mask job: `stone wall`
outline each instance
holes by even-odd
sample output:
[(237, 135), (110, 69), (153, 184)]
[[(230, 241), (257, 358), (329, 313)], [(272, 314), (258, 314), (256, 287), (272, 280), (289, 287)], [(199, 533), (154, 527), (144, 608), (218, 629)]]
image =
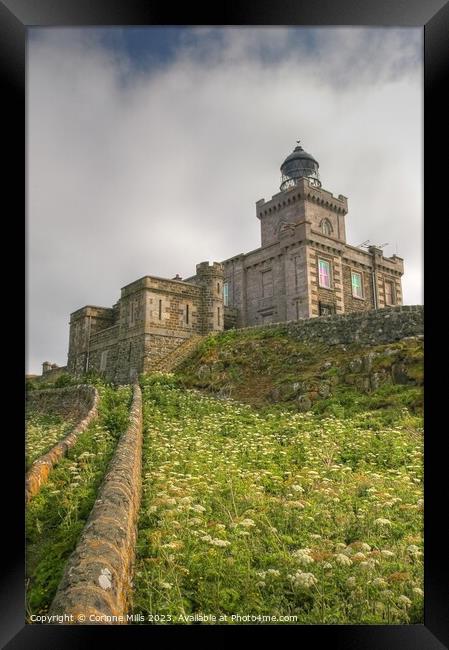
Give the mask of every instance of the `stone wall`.
[[(342, 265), (343, 279), (344, 304), (346, 313), (359, 312), (374, 308), (372, 270), (356, 263), (351, 265), (345, 264)], [(363, 298), (354, 297), (352, 287), (352, 271), (360, 273), (362, 278)]]
[(37, 381), (39, 383), (53, 383), (60, 377), (68, 373), (67, 366), (59, 366), (47, 370), (41, 375), (36, 375), (32, 377), (33, 381)]
[(91, 408), (95, 397), (96, 391), (94, 387), (89, 385), (81, 385), (77, 386), (70, 386), (57, 389), (52, 389), (34, 390), (26, 393), (26, 408), (42, 414), (59, 415), (64, 418), (72, 418), (76, 420), (80, 420), (85, 417)]
[(420, 335), (424, 334), (424, 308), (421, 304), (412, 306), (400, 306), (385, 308), (358, 313), (353, 313), (292, 321), (284, 323), (275, 323), (264, 326), (252, 326), (255, 328), (260, 327), (275, 328), (301, 341), (321, 341), (330, 345), (348, 344), (373, 345), (391, 342), (407, 337)]
[(106, 380), (111, 381), (115, 379), (117, 356), (118, 349), (117, 348), (119, 328), (117, 324), (97, 332), (91, 337), (90, 344), (88, 364), (88, 369), (102, 374)]
[(237, 327), (238, 311), (235, 307), (224, 307), (224, 328), (225, 330)]
[[(137, 533), (137, 523), (141, 492), (142, 416), (142, 399), (140, 387), (135, 383), (129, 428), (122, 435), (90, 515), (76, 547), (66, 564), (63, 576), (50, 609), (50, 615), (71, 615), (73, 624), (125, 623), (132, 587), (131, 583)], [(61, 621), (64, 625), (70, 621)]]
[(26, 502), (38, 493), (41, 487), (46, 481), (51, 470), (58, 461), (67, 454), (68, 450), (74, 446), (80, 433), (84, 431), (97, 416), (98, 410), (99, 395), (97, 390), (94, 386), (84, 385), (86, 386), (69, 387), (58, 390), (45, 390), (32, 392), (27, 397), (27, 407), (39, 412), (58, 414), (64, 416), (76, 417), (77, 423), (66, 436), (55, 445), (49, 451), (34, 462), (26, 475)]

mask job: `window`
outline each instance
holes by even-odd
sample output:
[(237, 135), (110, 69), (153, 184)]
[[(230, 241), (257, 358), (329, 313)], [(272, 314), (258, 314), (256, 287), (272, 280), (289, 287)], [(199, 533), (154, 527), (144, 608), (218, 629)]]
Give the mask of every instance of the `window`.
[(219, 327), (220, 324), (220, 307), (217, 307), (217, 323)]
[(104, 371), (106, 368), (108, 351), (106, 350), (104, 351), (102, 351), (100, 361), (100, 372)]
[(363, 298), (363, 292), (362, 277), (361, 273), (357, 272), (351, 272), (352, 295), (357, 298)]
[(159, 312), (158, 317), (159, 315), (159, 320), (161, 320), (162, 316), (162, 301), (160, 298), (159, 303)]
[(321, 316), (325, 316), (332, 315), (336, 313), (335, 306), (331, 304), (327, 304), (323, 303), (320, 300), (319, 305), (319, 313)]
[(217, 293), (220, 293), (220, 284), (218, 281), (217, 286)]
[(394, 305), (395, 301), (394, 286), (392, 281), (385, 281), (384, 285), (385, 287), (385, 304), (388, 305)]
[(224, 282), (223, 287), (223, 302), (224, 306), (228, 306), (229, 304), (229, 284), (228, 282)]
[(269, 297), (273, 296), (273, 284), (272, 273), (271, 269), (266, 271), (262, 272), (262, 297)]
[(186, 320), (186, 324), (189, 324), (189, 306), (188, 304), (186, 305), (185, 316)]
[(326, 260), (320, 259), (318, 260), (319, 272), (319, 286), (326, 288), (331, 288), (330, 262)]
[(332, 226), (329, 220), (324, 218), (321, 222), (321, 227), (322, 233), (326, 236), (331, 236), (332, 234)]

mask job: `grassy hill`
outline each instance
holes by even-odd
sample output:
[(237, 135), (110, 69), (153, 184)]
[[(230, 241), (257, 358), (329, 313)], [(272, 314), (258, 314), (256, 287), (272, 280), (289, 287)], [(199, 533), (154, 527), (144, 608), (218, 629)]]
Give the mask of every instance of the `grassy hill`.
[(260, 329), (234, 330), (207, 337), (192, 356), (183, 363), (176, 373), (185, 387), (196, 388), (219, 397), (230, 397), (260, 408), (275, 404), (295, 410), (342, 414), (353, 407), (381, 409), (403, 405), (418, 413), (422, 412), (423, 354), (423, 337), (410, 337), (391, 344), (373, 346), (312, 344), (299, 341), (285, 333), (281, 328)]
[(134, 613), (158, 612), (165, 622), (184, 623), (197, 612), (217, 614), (226, 623), (245, 622), (239, 615), (250, 617), (246, 622), (324, 623), (418, 623), (423, 621), (422, 502), (422, 377), (423, 341), (417, 337), (375, 347), (306, 345), (273, 328), (226, 332), (208, 337), (175, 374), (152, 374), (141, 380), (144, 390), (144, 483), (135, 574)]
[[(145, 616), (145, 623), (305, 623), (387, 624), (423, 623), (423, 339), (415, 337), (377, 346), (305, 344), (275, 327), (226, 332), (206, 337), (195, 352), (173, 373), (152, 373), (140, 378), (143, 394), (143, 484), (133, 582), (132, 613)], [(64, 562), (76, 542), (116, 439), (108, 435), (107, 451), (100, 454), (94, 444), (99, 426), (109, 433), (111, 403), (97, 423), (55, 472), (28, 511), (29, 611), (45, 612), (54, 592)], [(49, 440), (63, 423), (30, 421), (32, 448), (48, 443), (37, 439), (40, 426)], [(128, 399), (124, 392), (117, 405)], [(116, 390), (103, 386), (102, 392)]]

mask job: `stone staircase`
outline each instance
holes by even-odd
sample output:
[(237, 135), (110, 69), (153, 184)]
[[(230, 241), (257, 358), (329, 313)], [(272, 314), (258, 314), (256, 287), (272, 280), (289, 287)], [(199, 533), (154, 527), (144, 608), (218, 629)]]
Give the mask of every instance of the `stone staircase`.
[(193, 335), (173, 350), (160, 360), (155, 369), (156, 371), (163, 372), (172, 372), (178, 368), (184, 360), (188, 358), (193, 353), (200, 343), (205, 337), (200, 335)]

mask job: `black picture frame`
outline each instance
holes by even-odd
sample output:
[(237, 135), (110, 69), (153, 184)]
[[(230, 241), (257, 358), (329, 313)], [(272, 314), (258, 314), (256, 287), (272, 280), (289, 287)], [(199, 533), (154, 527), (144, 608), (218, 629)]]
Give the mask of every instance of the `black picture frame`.
[[(237, 635), (275, 634), (277, 641), (287, 633), (297, 647), (314, 645), (352, 650), (390, 649), (437, 650), (449, 646), (448, 568), (449, 556), (445, 535), (447, 506), (445, 437), (444, 412), (445, 400), (444, 383), (438, 379), (442, 345), (447, 339), (445, 323), (432, 296), (435, 274), (442, 278), (444, 254), (436, 257), (437, 237), (441, 246), (440, 224), (447, 211), (444, 200), (447, 147), (447, 105), (444, 100), (445, 80), (449, 57), (449, 3), (439, 0), (331, 0), (243, 3), (221, 3), (201, 9), (186, 2), (179, 8), (160, 1), (130, 0), (1, 0), (0, 5), (0, 64), (5, 90), (3, 97), (3, 161), (7, 163), (2, 185), (4, 216), (4, 249), (14, 252), (3, 281), (3, 304), (14, 318), (8, 317), (8, 337), (5, 345), (3, 370), (9, 380), (4, 414), (12, 416), (12, 422), (4, 429), (2, 470), (11, 464), (13, 471), (2, 491), (4, 511), (9, 506), (9, 514), (3, 512), (3, 575), (0, 592), (1, 636), (2, 647), (44, 649), (88, 647), (97, 641), (136, 644), (144, 641), (168, 643), (176, 637), (183, 643), (191, 643), (194, 626), (177, 627), (25, 625), (24, 582), (24, 486), (21, 461), (23, 454), (23, 376), (18, 353), (26, 334), (18, 316), (24, 308), (19, 279), (26, 268), (26, 256), (21, 255), (25, 238), (24, 202), (19, 197), (24, 196), (26, 91), (25, 68), (27, 28), (33, 26), (134, 25), (299, 25), (420, 26), (424, 28), (425, 168), (425, 210), (430, 224), (425, 232), (426, 250), (431, 251), (432, 277), (425, 284), (427, 299), (425, 325), (430, 334), (426, 341), (425, 382), (426, 423), (425, 428), (425, 625), (359, 626), (251, 626), (201, 626), (201, 636), (214, 643), (230, 641)], [(439, 166), (435, 160), (439, 150), (444, 151), (443, 163)], [(11, 136), (10, 146), (4, 143), (7, 134)]]

